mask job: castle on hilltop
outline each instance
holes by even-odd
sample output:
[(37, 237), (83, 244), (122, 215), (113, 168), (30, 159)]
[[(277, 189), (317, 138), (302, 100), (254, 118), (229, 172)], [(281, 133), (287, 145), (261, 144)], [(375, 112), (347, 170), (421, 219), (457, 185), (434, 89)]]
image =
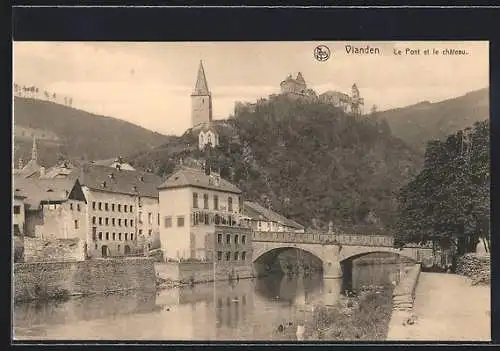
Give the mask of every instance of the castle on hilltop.
[(295, 80), (290, 73), (285, 80), (280, 83), (281, 94), (286, 95), (292, 98), (317, 97), (316, 92), (313, 90), (308, 88), (306, 83), (301, 72), (298, 72)]
[[(324, 92), (319, 95), (312, 89), (307, 87), (307, 84), (301, 72), (298, 72), (295, 79), (290, 73), (280, 84), (280, 92), (279, 96), (286, 96), (287, 98), (296, 100), (298, 99), (310, 102), (318, 102), (335, 106), (341, 109), (345, 112), (355, 116), (359, 116), (363, 114), (364, 99), (361, 95), (356, 83), (352, 85), (350, 94), (338, 91), (328, 91)], [(266, 101), (266, 99), (259, 99), (256, 103), (235, 102), (234, 108), (235, 114), (246, 111), (253, 112), (257, 105)], [(278, 95), (272, 94), (270, 98), (276, 97)]]

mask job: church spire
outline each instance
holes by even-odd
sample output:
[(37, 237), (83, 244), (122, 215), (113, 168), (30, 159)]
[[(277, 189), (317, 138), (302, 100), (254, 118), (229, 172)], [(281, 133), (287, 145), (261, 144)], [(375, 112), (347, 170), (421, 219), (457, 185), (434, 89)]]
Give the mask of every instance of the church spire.
[(33, 161), (37, 161), (37, 151), (36, 136), (33, 136), (33, 143), (32, 147), (31, 158)]
[(199, 70), (198, 71), (197, 78), (194, 90), (192, 94), (193, 95), (210, 95), (206, 78), (203, 65), (202, 60), (200, 60)]

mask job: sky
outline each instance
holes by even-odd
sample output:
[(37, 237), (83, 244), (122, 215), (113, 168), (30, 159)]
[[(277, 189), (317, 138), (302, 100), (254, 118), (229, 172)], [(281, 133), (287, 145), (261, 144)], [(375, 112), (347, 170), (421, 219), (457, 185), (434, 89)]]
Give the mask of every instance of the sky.
[[(364, 98), (366, 112), (375, 104), (379, 111), (413, 104), (423, 101), (438, 101), (459, 96), (471, 91), (489, 86), (489, 42), (335, 42), (29, 42), (13, 42), (13, 81), (21, 85), (35, 85), (42, 91), (55, 92), (59, 95), (72, 96), (73, 107), (97, 114), (123, 119), (159, 133), (180, 135), (191, 125), (190, 95), (195, 85), (199, 63), (202, 59), (213, 102), (214, 119), (226, 119), (234, 110), (235, 101), (251, 102), (279, 91), (280, 82), (289, 74), (302, 73), (309, 87), (318, 93), (334, 90), (350, 93), (351, 85), (355, 82)], [(379, 48), (381, 53), (372, 55), (346, 54), (345, 45)], [(313, 53), (316, 45), (327, 45), (331, 52), (330, 59), (322, 62), (315, 59)], [(443, 49), (464, 49), (467, 55), (443, 55)], [(419, 55), (404, 55), (406, 48), (421, 50)], [(423, 49), (431, 49), (431, 55), (424, 55)], [(395, 55), (398, 49), (402, 49), (403, 55)], [(432, 55), (432, 48), (440, 53)]]

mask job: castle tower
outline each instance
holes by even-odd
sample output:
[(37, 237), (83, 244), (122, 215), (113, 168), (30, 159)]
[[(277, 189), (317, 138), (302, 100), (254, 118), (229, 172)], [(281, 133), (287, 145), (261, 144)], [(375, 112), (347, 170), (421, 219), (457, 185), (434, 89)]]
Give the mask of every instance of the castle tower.
[(31, 156), (31, 160), (36, 161), (37, 161), (37, 149), (36, 140), (36, 136), (33, 137), (33, 142)]
[(212, 99), (211, 94), (209, 90), (204, 70), (202, 61), (200, 59), (200, 63), (195, 86), (193, 93), (191, 94), (192, 112), (191, 110), (192, 127), (193, 127), (201, 123), (204, 123), (212, 121)]
[(351, 112), (356, 116), (358, 116), (362, 114), (362, 107), (364, 104), (364, 100), (360, 95), (359, 88), (358, 90), (357, 86), (355, 82), (352, 87), (351, 100)]
[(307, 89), (307, 86), (305, 81), (301, 72), (298, 72), (296, 79), (296, 82), (298, 86), (298, 89), (304, 91)]

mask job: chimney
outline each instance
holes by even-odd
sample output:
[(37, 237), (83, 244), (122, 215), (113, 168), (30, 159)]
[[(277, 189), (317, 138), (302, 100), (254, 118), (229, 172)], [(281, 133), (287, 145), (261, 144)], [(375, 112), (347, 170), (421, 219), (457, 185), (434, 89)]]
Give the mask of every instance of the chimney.
[(40, 167), (40, 175), (41, 177), (45, 175), (45, 167)]
[(103, 181), (102, 183), (102, 187), (105, 188), (106, 186), (106, 181)]

